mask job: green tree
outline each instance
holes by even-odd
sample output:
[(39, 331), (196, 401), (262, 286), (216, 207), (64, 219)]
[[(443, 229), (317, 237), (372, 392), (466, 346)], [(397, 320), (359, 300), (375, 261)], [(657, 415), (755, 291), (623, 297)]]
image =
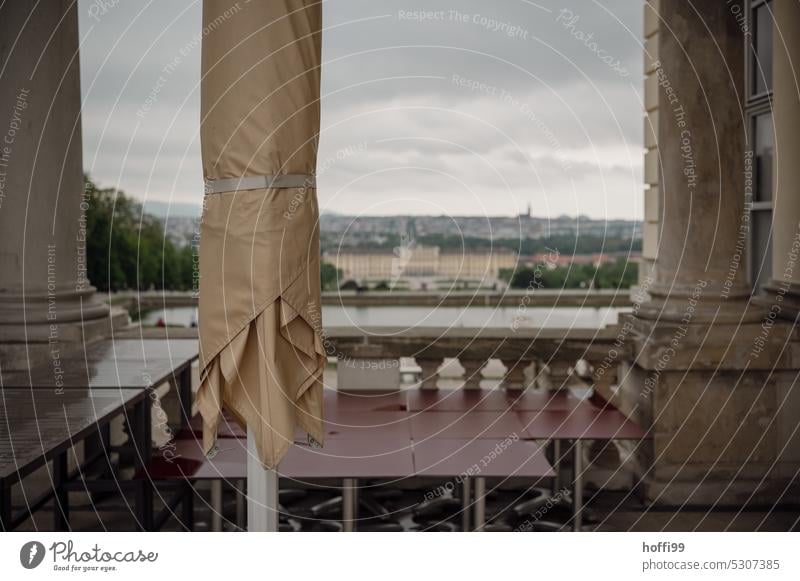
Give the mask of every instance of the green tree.
[(597, 270), (596, 281), (597, 288), (605, 289), (628, 288), (637, 283), (638, 277), (638, 264), (634, 262), (629, 262), (623, 258), (619, 258), (615, 262), (601, 265)]
[(101, 189), (85, 175), (87, 246), (87, 274), (94, 285), (101, 291), (165, 289), (170, 290), (188, 290), (192, 288), (194, 261), (194, 249), (190, 247), (177, 247), (166, 235), (163, 222), (156, 217), (145, 213), (141, 205), (120, 191), (111, 188)]
[(581, 288), (590, 289), (627, 289), (636, 283), (638, 276), (638, 269), (636, 264), (621, 258), (614, 262), (602, 265), (597, 268), (590, 264), (574, 264), (549, 269), (544, 263), (532, 267), (518, 268), (511, 276), (509, 272), (502, 273), (506, 276), (510, 275), (509, 282), (511, 288), (520, 289), (577, 289)]
[(320, 266), (321, 284), (322, 290), (335, 290), (338, 288), (339, 280), (342, 275), (342, 271), (334, 266), (333, 264), (322, 262)]

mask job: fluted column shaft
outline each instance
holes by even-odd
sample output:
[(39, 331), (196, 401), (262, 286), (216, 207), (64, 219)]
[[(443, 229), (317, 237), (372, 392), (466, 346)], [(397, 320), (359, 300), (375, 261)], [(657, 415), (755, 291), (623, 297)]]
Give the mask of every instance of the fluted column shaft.
[(678, 321), (685, 318), (688, 304), (694, 321), (738, 319), (750, 294), (743, 262), (744, 184), (746, 124), (742, 107), (744, 82), (744, 34), (726, 2), (704, 3), (700, 12), (696, 12), (696, 5), (680, 0), (659, 0), (658, 9), (661, 21), (658, 42), (657, 81), (659, 85), (658, 143), (661, 193), (660, 234), (652, 284), (648, 289), (654, 300), (640, 311), (640, 316)]
[(52, 0), (45, 3), (11, 2), (0, 8), (0, 106), (0, 270), (0, 324), (11, 325), (80, 321), (108, 314), (108, 308), (91, 300), (93, 289), (86, 277), (85, 234), (81, 129), (81, 103), (77, 4), (69, 0)]

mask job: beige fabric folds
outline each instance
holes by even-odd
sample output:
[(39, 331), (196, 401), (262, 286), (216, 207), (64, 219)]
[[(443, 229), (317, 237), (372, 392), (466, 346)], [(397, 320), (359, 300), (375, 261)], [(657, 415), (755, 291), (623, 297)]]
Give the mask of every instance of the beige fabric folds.
[[(204, 425), (204, 446), (207, 453), (213, 449), (223, 407), (253, 432), (262, 463), (269, 468), (275, 467), (293, 442), (297, 426), (322, 443), (322, 372), (326, 361), (321, 339), (318, 209), (314, 187), (259, 189), (205, 195), (200, 242), (200, 320), (201, 382), (197, 401)], [(319, 127), (319, 82), (321, 14), (320, 2), (275, 0), (244, 3), (227, 0), (204, 0), (201, 105), (202, 113), (201, 140), (205, 181), (242, 177), (315, 173)]]

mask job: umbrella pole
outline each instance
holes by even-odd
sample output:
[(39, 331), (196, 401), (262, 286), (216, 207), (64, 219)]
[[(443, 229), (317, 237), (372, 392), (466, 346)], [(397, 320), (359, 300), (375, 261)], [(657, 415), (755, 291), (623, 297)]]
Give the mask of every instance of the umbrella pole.
[(248, 427), (247, 438), (247, 445), (248, 449), (247, 462), (247, 527), (249, 532), (278, 532), (279, 513), (278, 498), (279, 482), (277, 469), (265, 469), (260, 462), (253, 434)]

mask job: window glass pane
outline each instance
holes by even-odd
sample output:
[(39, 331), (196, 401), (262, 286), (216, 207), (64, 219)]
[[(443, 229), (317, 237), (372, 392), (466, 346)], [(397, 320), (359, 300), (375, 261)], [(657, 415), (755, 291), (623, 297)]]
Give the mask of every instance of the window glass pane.
[(772, 90), (772, 54), (773, 24), (771, 8), (771, 3), (760, 4), (753, 12), (754, 50), (752, 72), (752, 81), (751, 86), (754, 94), (764, 93)]
[(751, 215), (752, 236), (751, 241), (750, 264), (750, 278), (754, 292), (769, 281), (772, 267), (771, 262), (771, 255), (770, 232), (772, 215), (772, 211), (768, 210), (754, 210)]
[(754, 132), (755, 182), (754, 201), (760, 202), (772, 200), (773, 184), (773, 164), (774, 134), (772, 112), (758, 115), (754, 118)]

